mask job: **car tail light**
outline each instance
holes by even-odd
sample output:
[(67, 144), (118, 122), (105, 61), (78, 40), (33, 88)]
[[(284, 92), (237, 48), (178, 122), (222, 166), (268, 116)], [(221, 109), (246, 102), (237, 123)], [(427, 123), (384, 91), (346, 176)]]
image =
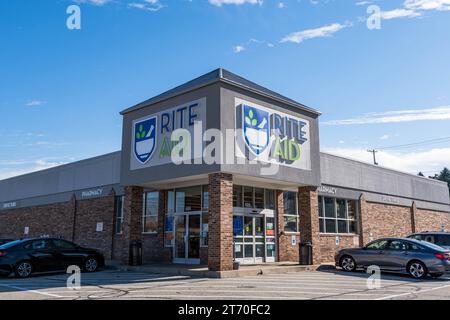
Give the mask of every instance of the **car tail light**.
[(5, 251), (0, 251), (0, 257), (6, 256), (7, 252)]
[(437, 253), (439, 254), (435, 254), (435, 257), (441, 260), (449, 260), (450, 262), (450, 253)]

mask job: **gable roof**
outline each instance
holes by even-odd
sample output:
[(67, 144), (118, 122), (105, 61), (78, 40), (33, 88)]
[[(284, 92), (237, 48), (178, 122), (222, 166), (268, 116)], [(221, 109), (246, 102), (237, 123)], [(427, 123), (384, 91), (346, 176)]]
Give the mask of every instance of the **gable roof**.
[(219, 68), (212, 71), (165, 92), (149, 99), (136, 105), (126, 109), (121, 112), (121, 115), (137, 110), (181, 94), (218, 82), (228, 83), (229, 84), (243, 89), (248, 90), (300, 109), (320, 116), (320, 112), (266, 88), (244, 78), (222, 68)]

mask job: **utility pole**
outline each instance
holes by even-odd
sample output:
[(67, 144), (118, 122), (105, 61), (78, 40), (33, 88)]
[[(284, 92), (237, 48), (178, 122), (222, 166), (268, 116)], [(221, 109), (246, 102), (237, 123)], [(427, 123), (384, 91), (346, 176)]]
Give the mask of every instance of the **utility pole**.
[(378, 151), (374, 149), (372, 150), (367, 150), (367, 152), (369, 152), (373, 154), (373, 159), (374, 165), (378, 165), (377, 161), (376, 160), (376, 154)]

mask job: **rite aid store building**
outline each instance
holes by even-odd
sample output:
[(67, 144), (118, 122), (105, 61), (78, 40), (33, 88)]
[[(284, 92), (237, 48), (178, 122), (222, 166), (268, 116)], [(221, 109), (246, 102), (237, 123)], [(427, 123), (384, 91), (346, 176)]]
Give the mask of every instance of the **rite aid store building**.
[[(17, 238), (47, 235), (61, 237), (83, 245), (100, 249), (107, 258), (129, 263), (130, 242), (141, 241), (144, 264), (155, 261), (209, 265), (210, 271), (232, 270), (234, 261), (245, 263), (262, 263), (282, 261), (300, 262), (300, 245), (307, 242), (312, 243), (313, 263), (331, 262), (338, 248), (364, 245), (373, 239), (388, 236), (404, 236), (417, 231), (450, 229), (450, 202), (447, 184), (440, 182), (319, 152), (319, 112), (222, 69), (218, 69), (123, 111), (123, 134), (121, 151), (38, 172), (0, 181), (0, 238)], [(182, 159), (171, 157), (176, 149)]]

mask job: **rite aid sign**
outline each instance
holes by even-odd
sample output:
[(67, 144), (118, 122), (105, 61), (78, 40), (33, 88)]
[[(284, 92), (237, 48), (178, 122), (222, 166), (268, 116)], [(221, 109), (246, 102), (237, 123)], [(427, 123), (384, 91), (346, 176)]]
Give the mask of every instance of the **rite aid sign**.
[[(166, 164), (172, 162), (171, 154), (174, 144), (171, 140), (171, 134), (177, 129), (187, 129), (191, 135), (194, 136), (194, 126), (196, 122), (201, 123), (202, 127), (200, 131), (204, 132), (206, 123), (206, 97), (201, 99), (189, 102), (188, 103), (137, 119), (132, 122), (131, 147), (130, 170), (132, 170)], [(192, 143), (192, 154), (194, 154), (193, 145)]]
[(236, 123), (236, 130), (240, 132), (240, 137), (237, 135), (236, 144), (236, 156), (243, 158), (267, 163), (271, 163), (306, 170), (311, 170), (310, 149), (310, 124), (308, 120), (296, 116), (258, 105), (257, 104), (236, 98), (235, 101)]

